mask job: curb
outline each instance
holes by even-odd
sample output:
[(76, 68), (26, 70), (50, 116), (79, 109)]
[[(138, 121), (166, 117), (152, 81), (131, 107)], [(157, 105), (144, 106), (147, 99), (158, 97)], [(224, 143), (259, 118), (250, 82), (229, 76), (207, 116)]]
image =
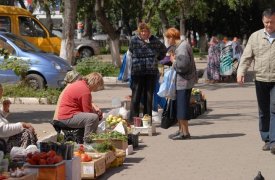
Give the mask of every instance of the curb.
[(47, 102), (47, 98), (42, 98), (26, 97), (17, 97), (15, 98), (8, 98), (12, 103), (13, 104), (48, 104)]

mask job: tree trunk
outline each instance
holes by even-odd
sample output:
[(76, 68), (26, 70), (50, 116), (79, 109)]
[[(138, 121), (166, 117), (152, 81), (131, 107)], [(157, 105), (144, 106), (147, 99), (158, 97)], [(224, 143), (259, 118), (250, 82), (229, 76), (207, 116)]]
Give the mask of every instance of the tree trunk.
[(104, 11), (104, 2), (103, 4), (101, 0), (96, 0), (95, 9), (95, 11), (96, 17), (98, 21), (102, 26), (110, 38), (109, 43), (110, 43), (110, 47), (112, 59), (113, 64), (118, 67), (122, 66), (121, 65), (121, 60), (119, 56), (119, 28), (117, 31), (111, 24), (106, 16), (106, 14)]
[(49, 31), (51, 32), (53, 27), (53, 22), (51, 18), (51, 13), (49, 7), (44, 1), (45, 0), (39, 0), (39, 4), (42, 8), (43, 7), (44, 10), (46, 14), (46, 17), (45, 24), (44, 24)]
[(121, 62), (119, 48), (119, 39), (115, 39), (115, 40), (110, 39), (109, 44), (110, 42), (110, 49), (112, 58), (112, 62), (116, 67), (120, 67), (121, 66)]
[(84, 32), (83, 37), (89, 37), (87, 38), (92, 39), (92, 33), (93, 35), (92, 28), (92, 24), (90, 20), (91, 18), (90, 14), (86, 14), (84, 20)]
[[(18, 2), (19, 2), (21, 7), (25, 9), (27, 9), (25, 5), (23, 0), (18, 0)], [(12, 1), (13, 1), (14, 0), (12, 0)]]
[(206, 53), (207, 51), (208, 46), (207, 43), (207, 38), (205, 33), (200, 33), (199, 36), (199, 47), (200, 53)]
[(60, 56), (61, 57), (67, 60), (72, 64), (72, 61), (74, 57), (74, 35), (75, 27), (76, 13), (78, 0), (66, 0), (64, 3), (64, 17), (63, 36), (61, 45)]
[(169, 45), (167, 41), (167, 39), (164, 35), (164, 34), (169, 27), (169, 23), (168, 19), (164, 10), (160, 10), (159, 12), (159, 16), (161, 21), (162, 27), (162, 32), (164, 40), (164, 43), (167, 48)]
[(185, 34), (186, 31), (185, 26), (185, 22), (184, 11), (185, 10), (181, 9), (180, 14), (180, 29), (181, 39), (186, 39)]
[(51, 33), (52, 30), (53, 28), (53, 22), (51, 18), (51, 13), (49, 8), (47, 4), (44, 3), (44, 9), (46, 13), (46, 23), (45, 25)]

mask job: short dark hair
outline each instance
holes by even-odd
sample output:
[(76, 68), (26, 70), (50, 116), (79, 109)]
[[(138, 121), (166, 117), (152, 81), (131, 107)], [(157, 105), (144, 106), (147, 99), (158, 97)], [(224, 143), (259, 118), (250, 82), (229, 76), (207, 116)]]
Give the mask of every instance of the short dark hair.
[(265, 10), (264, 10), (262, 14), (262, 17), (269, 17), (273, 15), (275, 15), (275, 8), (269, 8)]

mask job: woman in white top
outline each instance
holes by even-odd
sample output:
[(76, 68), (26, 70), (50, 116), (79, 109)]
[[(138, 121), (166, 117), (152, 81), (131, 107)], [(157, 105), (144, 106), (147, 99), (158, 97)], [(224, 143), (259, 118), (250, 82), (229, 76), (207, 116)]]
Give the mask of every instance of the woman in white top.
[[(33, 144), (36, 145), (37, 141), (37, 137), (34, 129), (31, 124), (23, 122), (13, 123), (9, 123), (7, 119), (5, 118), (8, 116), (10, 112), (9, 110), (11, 102), (9, 100), (5, 100), (2, 102), (3, 106), (0, 110), (0, 138), (4, 140), (6, 143), (6, 151), (9, 152), (13, 146), (23, 147), (25, 148), (29, 145)], [(2, 98), (3, 94), (3, 88), (1, 84), (0, 85), (0, 99)]]

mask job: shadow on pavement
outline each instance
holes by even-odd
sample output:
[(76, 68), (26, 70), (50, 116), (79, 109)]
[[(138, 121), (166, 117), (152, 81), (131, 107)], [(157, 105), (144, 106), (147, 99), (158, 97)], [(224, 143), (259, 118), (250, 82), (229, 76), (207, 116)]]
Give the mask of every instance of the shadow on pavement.
[(54, 113), (53, 111), (29, 111), (25, 112), (15, 112), (11, 113), (8, 117), (9, 122), (14, 123), (18, 122), (22, 122), (22, 121), (31, 123), (36, 124), (48, 122), (51, 120), (52, 120)]
[(126, 158), (122, 166), (117, 167), (108, 169), (106, 173), (101, 176), (95, 179), (101, 180), (105, 180), (111, 178), (111, 176), (117, 173), (119, 173), (125, 169), (127, 169), (135, 164), (139, 163), (145, 158), (139, 158), (126, 157)]
[(230, 134), (215, 134), (211, 135), (199, 136), (193, 136), (192, 135), (191, 140), (202, 139), (206, 139), (221, 138), (229, 138), (243, 136), (247, 134), (241, 133), (232, 133)]
[(202, 115), (201, 118), (205, 120), (206, 119), (220, 120), (224, 120), (225, 119), (221, 119), (227, 117), (232, 117), (236, 116), (237, 117), (241, 117), (242, 114), (238, 113), (235, 113), (231, 114), (233, 113), (227, 114), (226, 114), (222, 113), (224, 114), (216, 114), (208, 115), (210, 114), (206, 115)]
[(253, 87), (255, 86), (254, 83), (246, 83), (241, 86), (239, 84), (235, 83), (218, 83), (214, 84), (200, 83), (201, 84), (196, 84), (195, 87), (200, 88), (198, 87), (202, 87), (207, 90), (215, 90), (223, 88), (223, 89), (226, 88), (240, 88), (240, 87), (244, 88), (249, 87)]
[[(13, 123), (22, 122), (22, 121), (35, 124), (46, 123), (52, 120), (53, 119), (54, 111), (29, 111), (25, 112), (12, 112), (8, 117), (9, 122)], [(107, 108), (102, 108), (101, 110), (104, 112), (109, 111), (109, 109)]]

